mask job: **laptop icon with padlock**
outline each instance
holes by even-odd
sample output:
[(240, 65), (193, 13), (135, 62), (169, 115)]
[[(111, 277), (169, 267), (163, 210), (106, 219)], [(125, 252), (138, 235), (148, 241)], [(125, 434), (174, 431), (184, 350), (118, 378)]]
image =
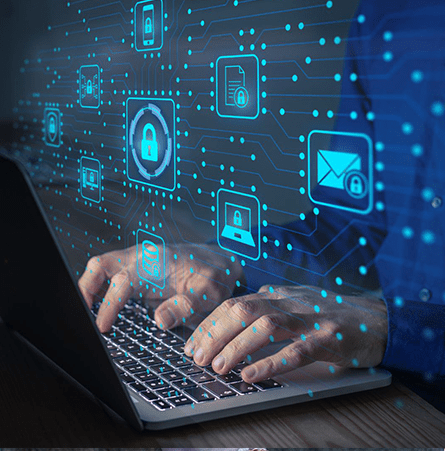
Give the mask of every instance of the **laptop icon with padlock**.
[(225, 203), (225, 225), (221, 236), (228, 239), (239, 242), (252, 247), (256, 247), (255, 241), (252, 234), (251, 227), (252, 214), (251, 209), (231, 203)]

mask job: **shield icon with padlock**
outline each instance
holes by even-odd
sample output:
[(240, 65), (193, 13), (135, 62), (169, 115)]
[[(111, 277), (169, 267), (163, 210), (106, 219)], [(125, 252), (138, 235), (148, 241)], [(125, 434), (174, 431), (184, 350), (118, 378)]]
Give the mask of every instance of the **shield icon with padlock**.
[(47, 114), (47, 134), (49, 139), (51, 143), (55, 142), (58, 136), (58, 115), (53, 111)]
[(152, 123), (147, 123), (144, 127), (143, 131), (141, 147), (141, 158), (146, 161), (150, 161), (157, 162), (159, 157), (159, 144), (158, 146), (156, 131)]

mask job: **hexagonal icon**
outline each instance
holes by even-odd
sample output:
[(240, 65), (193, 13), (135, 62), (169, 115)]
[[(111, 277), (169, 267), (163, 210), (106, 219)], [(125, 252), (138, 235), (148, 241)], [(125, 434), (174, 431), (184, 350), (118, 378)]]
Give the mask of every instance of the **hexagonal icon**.
[(308, 144), (308, 179), (309, 197), (313, 203), (365, 215), (370, 213), (373, 208), (373, 142), (367, 135), (358, 133), (320, 131), (316, 130), (309, 133)]

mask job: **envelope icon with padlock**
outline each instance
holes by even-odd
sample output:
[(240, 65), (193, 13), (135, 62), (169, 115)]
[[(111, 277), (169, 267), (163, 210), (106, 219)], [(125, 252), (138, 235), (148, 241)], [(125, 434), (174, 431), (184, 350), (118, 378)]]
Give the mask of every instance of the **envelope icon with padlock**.
[(320, 150), (318, 152), (317, 174), (318, 178), (318, 184), (321, 186), (344, 190), (345, 188), (344, 182), (347, 173), (353, 170), (358, 171), (362, 171), (362, 160), (359, 154), (334, 151)]

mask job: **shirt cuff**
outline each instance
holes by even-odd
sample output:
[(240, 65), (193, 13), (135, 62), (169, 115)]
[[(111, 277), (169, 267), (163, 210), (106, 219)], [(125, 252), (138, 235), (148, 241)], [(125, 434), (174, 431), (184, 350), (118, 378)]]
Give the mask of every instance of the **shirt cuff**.
[(413, 301), (403, 301), (398, 298), (394, 300), (385, 300), (388, 313), (388, 338), (386, 350), (381, 366), (419, 374), (430, 381), (445, 374), (445, 306), (424, 303)]

